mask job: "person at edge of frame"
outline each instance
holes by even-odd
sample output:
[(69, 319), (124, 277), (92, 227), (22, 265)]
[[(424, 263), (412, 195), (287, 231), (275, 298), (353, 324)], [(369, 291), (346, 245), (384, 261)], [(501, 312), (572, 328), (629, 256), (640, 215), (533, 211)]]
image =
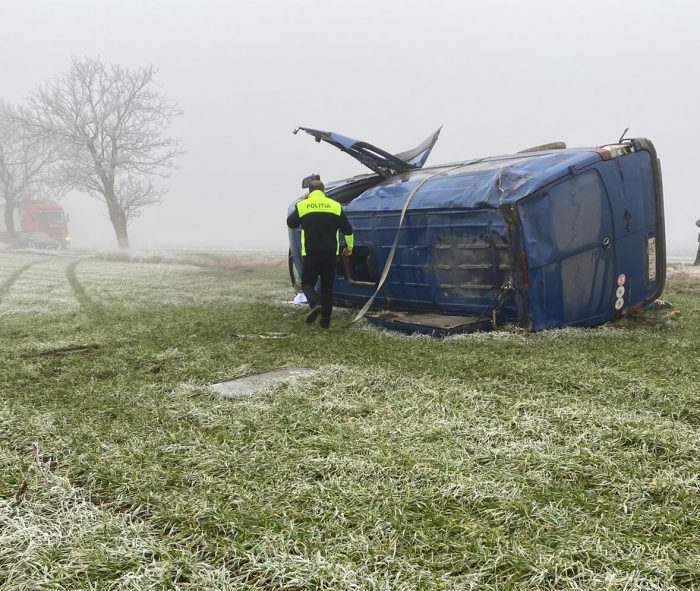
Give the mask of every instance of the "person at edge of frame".
[[(700, 266), (700, 232), (698, 235), (698, 248), (694, 265), (699, 266)], [(699, 218), (696, 222), (696, 226), (700, 228), (700, 220)]]
[[(340, 204), (324, 194), (325, 186), (321, 180), (313, 180), (309, 186), (309, 194), (295, 204), (294, 211), (287, 217), (287, 225), (291, 228), (301, 227), (302, 231), (301, 235), (302, 261), (301, 286), (311, 309), (306, 318), (306, 324), (312, 324), (320, 314), (320, 326), (325, 329), (329, 328), (332, 310), (333, 285), (337, 258), (340, 246), (338, 239), (339, 230), (344, 234), (346, 247), (342, 251), (342, 256), (351, 256), (354, 240), (352, 227)], [(320, 276), (320, 296), (315, 290), (315, 283)]]

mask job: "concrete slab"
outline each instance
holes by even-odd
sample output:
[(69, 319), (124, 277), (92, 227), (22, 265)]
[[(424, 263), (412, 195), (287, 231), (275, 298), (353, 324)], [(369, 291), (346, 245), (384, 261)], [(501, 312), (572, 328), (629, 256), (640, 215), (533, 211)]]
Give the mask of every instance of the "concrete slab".
[(314, 370), (302, 367), (291, 367), (287, 368), (282, 368), (211, 384), (210, 387), (216, 392), (225, 397), (252, 396), (260, 394), (269, 389), (275, 384), (289, 381), (310, 375)]

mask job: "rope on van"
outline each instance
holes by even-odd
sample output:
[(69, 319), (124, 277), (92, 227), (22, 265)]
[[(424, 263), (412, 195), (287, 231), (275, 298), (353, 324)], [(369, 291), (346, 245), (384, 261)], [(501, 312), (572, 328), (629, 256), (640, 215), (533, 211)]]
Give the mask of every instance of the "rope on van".
[(409, 194), (404, 202), (398, 226), (393, 243), (379, 281), (373, 294), (363, 307), (349, 324), (349, 325), (361, 319), (367, 312), (370, 308), (383, 285), (388, 275), (395, 253), (397, 249), (400, 232), (405, 218), (406, 212), (411, 201), (416, 192), (428, 181), (438, 176), (443, 175), (468, 165), (473, 164), (479, 160), (463, 163), (448, 169), (437, 172), (427, 177), (416, 186)]

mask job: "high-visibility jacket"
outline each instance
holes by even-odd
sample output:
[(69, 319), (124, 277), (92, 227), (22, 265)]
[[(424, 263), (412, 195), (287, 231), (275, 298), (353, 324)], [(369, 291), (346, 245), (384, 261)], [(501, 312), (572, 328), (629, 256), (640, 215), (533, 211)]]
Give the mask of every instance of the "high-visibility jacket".
[(339, 254), (339, 242), (338, 237), (339, 231), (344, 234), (346, 247), (351, 250), (354, 242), (352, 227), (341, 206), (338, 202), (325, 196), (321, 190), (315, 190), (304, 199), (297, 202), (294, 211), (287, 217), (287, 225), (291, 228), (296, 228), (301, 225), (302, 230), (301, 235), (302, 256), (311, 255)]

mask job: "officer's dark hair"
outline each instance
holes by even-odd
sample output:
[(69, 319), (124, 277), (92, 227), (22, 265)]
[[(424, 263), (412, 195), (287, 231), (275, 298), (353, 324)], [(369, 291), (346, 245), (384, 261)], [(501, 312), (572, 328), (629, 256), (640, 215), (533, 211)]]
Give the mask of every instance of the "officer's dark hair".
[(324, 191), (325, 187), (322, 181), (318, 180), (313, 180), (309, 185), (309, 191), (310, 193), (317, 190)]

